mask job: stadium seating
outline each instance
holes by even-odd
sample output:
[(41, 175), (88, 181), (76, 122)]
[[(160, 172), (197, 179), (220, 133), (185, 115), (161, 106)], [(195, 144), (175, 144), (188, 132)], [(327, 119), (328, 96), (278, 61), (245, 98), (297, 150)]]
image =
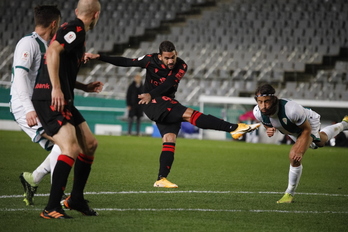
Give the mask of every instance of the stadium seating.
[[(181, 57), (188, 63), (189, 71), (180, 84), (186, 88), (180, 89), (177, 95), (179, 100), (196, 106), (199, 94), (229, 96), (250, 96), (258, 84), (264, 82), (271, 82), (281, 89), (281, 94), (288, 97), (316, 99), (347, 100), (348, 72), (348, 60), (339, 60), (323, 67), (308, 73), (308, 65), (321, 66), (327, 57), (338, 57), (341, 48), (348, 48), (348, 2), (344, 0), (320, 0), (306, 1), (268, 0), (262, 1), (244, 0), (216, 1), (215, 7), (201, 8), (209, 0), (177, 0), (174, 5), (170, 0), (110, 0), (103, 3), (103, 10), (97, 28), (88, 34), (87, 49), (92, 52), (104, 52), (113, 53), (116, 46), (131, 44), (130, 40), (137, 35), (141, 42), (138, 47), (124, 49), (119, 55), (130, 57), (138, 57), (147, 53), (157, 52), (159, 43), (167, 39), (174, 42)], [(11, 61), (11, 56), (16, 42), (25, 32), (32, 31), (33, 25), (31, 7), (45, 1), (15, 1), (5, 0), (0, 3), (1, 7), (0, 28), (2, 32), (0, 39), (0, 84), (9, 86)], [(117, 98), (124, 98), (126, 87), (138, 69), (114, 67), (103, 62), (96, 65), (90, 65), (82, 71), (79, 80), (84, 81), (100, 79), (106, 82), (105, 86), (104, 97)], [(60, 0), (56, 3), (62, 11), (64, 21), (73, 18), (74, 2)], [(164, 25), (171, 30), (155, 32), (157, 36), (152, 40), (146, 37), (147, 30), (154, 31)], [(184, 23), (174, 23), (178, 16), (187, 13)], [(188, 13), (195, 9), (201, 9), (200, 15), (189, 16)], [(335, 93), (327, 94), (319, 93), (318, 89), (323, 90), (331, 90)]]

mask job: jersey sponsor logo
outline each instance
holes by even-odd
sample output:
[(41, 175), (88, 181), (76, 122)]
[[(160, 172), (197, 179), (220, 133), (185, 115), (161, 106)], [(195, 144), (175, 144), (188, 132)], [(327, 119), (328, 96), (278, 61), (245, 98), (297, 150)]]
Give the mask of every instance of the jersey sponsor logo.
[(79, 32), (83, 30), (82, 27), (78, 26), (76, 28), (77, 33), (78, 32)]
[(76, 39), (76, 35), (75, 32), (71, 31), (67, 33), (64, 37), (65, 41), (70, 44), (71, 43)]
[(139, 57), (138, 60), (142, 60), (145, 56), (144, 54), (143, 56)]
[(21, 58), (22, 60), (27, 61), (30, 55), (31, 54), (27, 51), (24, 51)]
[(35, 89), (50, 89), (50, 85), (48, 83), (42, 84), (39, 83), (35, 85)]
[(167, 78), (163, 77), (162, 78), (161, 77), (159, 81), (151, 80), (151, 84), (155, 85), (156, 86), (157, 86), (163, 83), (166, 79)]

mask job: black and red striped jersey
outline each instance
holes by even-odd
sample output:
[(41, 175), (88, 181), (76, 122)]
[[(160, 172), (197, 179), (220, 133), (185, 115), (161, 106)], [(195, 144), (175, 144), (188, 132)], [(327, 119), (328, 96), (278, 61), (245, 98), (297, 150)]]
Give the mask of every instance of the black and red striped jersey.
[[(80, 67), (83, 62), (83, 58), (85, 51), (85, 46), (86, 32), (84, 28), (84, 23), (80, 19), (76, 18), (75, 20), (62, 24), (55, 35), (51, 41), (58, 41), (64, 48), (60, 55), (59, 68), (59, 75), (61, 87), (64, 96), (67, 101), (72, 101), (74, 97), (74, 91), (73, 93), (78, 72)], [(35, 100), (51, 100), (51, 95), (52, 87), (47, 68), (46, 57), (42, 60), (42, 69), (40, 74), (36, 82), (32, 99)]]
[(167, 68), (158, 57), (158, 53), (154, 53), (152, 54), (148, 54), (138, 58), (112, 57), (100, 55), (100, 60), (113, 64), (117, 66), (126, 67), (138, 67), (146, 69), (146, 76), (144, 86), (144, 93), (149, 93), (153, 99), (159, 96), (166, 96), (171, 98), (175, 98), (175, 94), (177, 90), (180, 81), (186, 73), (187, 69), (187, 65), (182, 59), (178, 57), (175, 65), (173, 69)]

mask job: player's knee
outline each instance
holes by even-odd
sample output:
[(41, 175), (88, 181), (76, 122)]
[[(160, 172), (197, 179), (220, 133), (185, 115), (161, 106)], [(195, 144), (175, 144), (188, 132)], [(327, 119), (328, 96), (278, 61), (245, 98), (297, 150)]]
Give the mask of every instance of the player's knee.
[(86, 155), (93, 155), (98, 146), (98, 142), (97, 139), (94, 138), (94, 139), (88, 142), (87, 147)]
[(176, 135), (173, 133), (168, 133), (164, 135), (162, 139), (164, 143), (165, 142), (169, 142), (174, 143), (176, 142)]

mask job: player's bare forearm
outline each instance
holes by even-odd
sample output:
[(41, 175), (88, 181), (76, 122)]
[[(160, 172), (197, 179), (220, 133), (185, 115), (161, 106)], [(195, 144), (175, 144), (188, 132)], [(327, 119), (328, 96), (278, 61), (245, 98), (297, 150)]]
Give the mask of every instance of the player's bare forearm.
[(310, 131), (303, 131), (299, 137), (297, 139), (295, 143), (291, 148), (289, 158), (294, 161), (299, 162), (302, 160), (303, 156), (308, 148), (310, 143), (312, 139), (310, 135)]
[(47, 50), (46, 57), (47, 66), (50, 79), (52, 86), (52, 103), (51, 101), (52, 106), (54, 106), (57, 111), (59, 111), (63, 110), (65, 102), (64, 97), (64, 95), (61, 90), (59, 75), (60, 57), (60, 52), (64, 49), (57, 41), (53, 41), (50, 46)]

